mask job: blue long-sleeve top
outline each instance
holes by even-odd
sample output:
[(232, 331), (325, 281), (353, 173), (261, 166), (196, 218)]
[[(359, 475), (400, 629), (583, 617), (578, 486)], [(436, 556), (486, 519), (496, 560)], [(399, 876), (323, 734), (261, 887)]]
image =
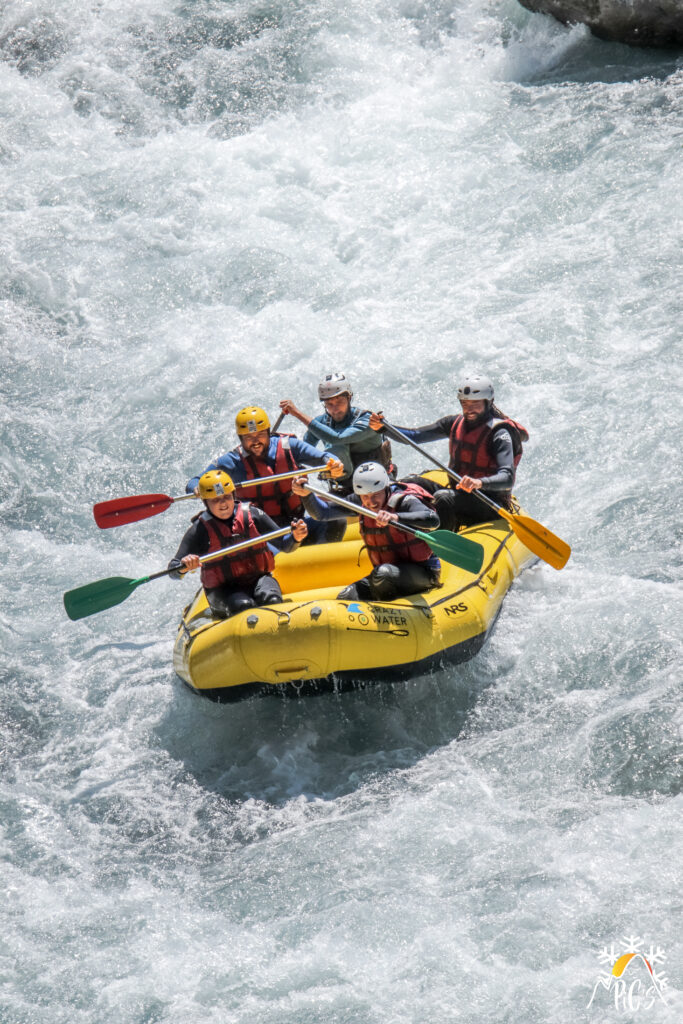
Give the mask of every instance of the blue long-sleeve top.
[(304, 440), (311, 444), (318, 444), (321, 440), (326, 446), (336, 445), (340, 443), (360, 448), (364, 445), (368, 445), (368, 450), (378, 447), (381, 442), (377, 432), (369, 427), (370, 411), (363, 411), (355, 407), (350, 407), (349, 411), (344, 419), (336, 423), (329, 414), (325, 413), (313, 419), (310, 423), (304, 436)]
[[(303, 440), (292, 437), (289, 440), (290, 451), (297, 465), (324, 466), (330, 457), (330, 453), (326, 451), (322, 452)], [(203, 472), (220, 469), (228, 473), (236, 485), (245, 482), (247, 478), (245, 466), (240, 454), (240, 448), (236, 448), (222, 455), (214, 462), (209, 465)], [(271, 435), (267, 454), (259, 458), (274, 469), (278, 440), (278, 435)], [(186, 493), (194, 492), (201, 474), (190, 479), (186, 485)]]
[[(502, 426), (495, 431), (491, 441), (491, 450), (497, 463), (498, 469), (496, 473), (482, 478), (482, 489), (493, 492), (511, 490), (515, 477), (513, 442), (509, 431)], [(457, 414), (443, 417), (431, 424), (415, 428), (396, 426), (407, 438), (417, 443), (427, 443), (449, 437)], [(396, 433), (390, 436), (400, 443), (404, 443)]]

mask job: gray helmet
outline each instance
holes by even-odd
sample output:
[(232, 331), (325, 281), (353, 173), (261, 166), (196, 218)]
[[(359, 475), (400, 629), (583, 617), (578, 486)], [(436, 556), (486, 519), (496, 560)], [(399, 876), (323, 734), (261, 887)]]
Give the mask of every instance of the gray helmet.
[(389, 487), (390, 483), (389, 477), (385, 468), (376, 462), (366, 462), (357, 467), (353, 475), (352, 481), (354, 493), (358, 495), (367, 495), (375, 493)]
[(318, 391), (319, 399), (323, 402), (331, 398), (341, 395), (348, 394), (351, 398), (353, 393), (348, 378), (342, 373), (332, 373), (324, 376), (321, 380), (318, 386)]
[(458, 400), (473, 401), (483, 400), (492, 401), (494, 397), (494, 390), (493, 385), (490, 379), (484, 376), (478, 375), (469, 375), (463, 379), (458, 388), (457, 394)]

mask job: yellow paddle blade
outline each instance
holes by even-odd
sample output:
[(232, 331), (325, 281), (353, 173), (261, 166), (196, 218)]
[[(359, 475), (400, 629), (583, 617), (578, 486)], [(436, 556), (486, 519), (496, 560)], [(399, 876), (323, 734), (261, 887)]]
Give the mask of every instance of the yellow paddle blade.
[(512, 513), (499, 507), (499, 514), (507, 520), (516, 535), (529, 550), (557, 570), (561, 569), (566, 565), (571, 553), (570, 546), (546, 527), (527, 515)]

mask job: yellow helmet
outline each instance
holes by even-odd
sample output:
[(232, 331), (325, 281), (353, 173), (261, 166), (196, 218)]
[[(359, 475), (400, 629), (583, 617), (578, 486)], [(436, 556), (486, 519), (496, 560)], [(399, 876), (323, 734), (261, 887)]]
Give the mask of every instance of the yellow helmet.
[(211, 470), (204, 473), (200, 478), (198, 483), (199, 497), (204, 500), (213, 499), (230, 494), (235, 491), (235, 486), (230, 476), (224, 470)]
[(239, 436), (266, 430), (270, 430), (270, 422), (268, 416), (262, 408), (252, 406), (243, 408), (236, 416), (236, 429)]

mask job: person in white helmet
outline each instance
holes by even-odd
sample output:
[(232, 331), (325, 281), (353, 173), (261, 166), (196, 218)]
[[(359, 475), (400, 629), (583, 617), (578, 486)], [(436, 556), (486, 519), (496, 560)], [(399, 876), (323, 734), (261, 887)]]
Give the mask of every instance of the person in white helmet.
[[(437, 489), (433, 482), (418, 476), (405, 477), (407, 481), (416, 482), (434, 493), (435, 506), (443, 528), (454, 530), (500, 517), (471, 492), (479, 490), (500, 505), (509, 509), (516, 471), (528, 434), (527, 429), (501, 412), (494, 403), (494, 388), (490, 379), (482, 375), (469, 375), (462, 380), (457, 391), (462, 412), (442, 417), (433, 423), (415, 428), (397, 427), (410, 440), (421, 443), (447, 438), (449, 442), (449, 467), (462, 477), (461, 481), (444, 489)], [(373, 414), (369, 420), (373, 430), (382, 431), (382, 413)]]
[[(348, 499), (359, 507), (360, 530), (374, 568), (371, 573), (341, 590), (337, 597), (342, 600), (391, 600), (397, 597), (428, 591), (438, 585), (440, 577), (440, 561), (425, 542), (394, 527), (399, 523), (425, 532), (439, 528), (439, 517), (431, 505), (431, 495), (418, 485), (393, 482), (389, 477), (385, 468), (376, 462), (368, 462), (360, 465), (353, 473), (353, 495)], [(314, 519), (328, 520), (353, 518), (356, 513), (339, 506), (322, 502), (307, 490), (305, 476), (295, 479), (294, 490), (303, 498), (305, 510)], [(364, 509), (377, 513), (378, 519), (363, 516)]]
[(355, 467), (366, 461), (376, 461), (391, 469), (391, 450), (388, 442), (382, 440), (369, 424), (371, 412), (351, 405), (353, 393), (349, 379), (342, 373), (330, 373), (323, 377), (318, 386), (318, 396), (324, 407), (324, 413), (314, 418), (306, 415), (289, 399), (283, 399), (279, 406), (285, 414), (294, 416), (307, 427), (303, 440), (314, 447), (321, 443), (328, 454), (340, 460), (344, 466), (344, 474), (334, 481), (332, 489), (343, 495), (352, 491), (352, 477)]

